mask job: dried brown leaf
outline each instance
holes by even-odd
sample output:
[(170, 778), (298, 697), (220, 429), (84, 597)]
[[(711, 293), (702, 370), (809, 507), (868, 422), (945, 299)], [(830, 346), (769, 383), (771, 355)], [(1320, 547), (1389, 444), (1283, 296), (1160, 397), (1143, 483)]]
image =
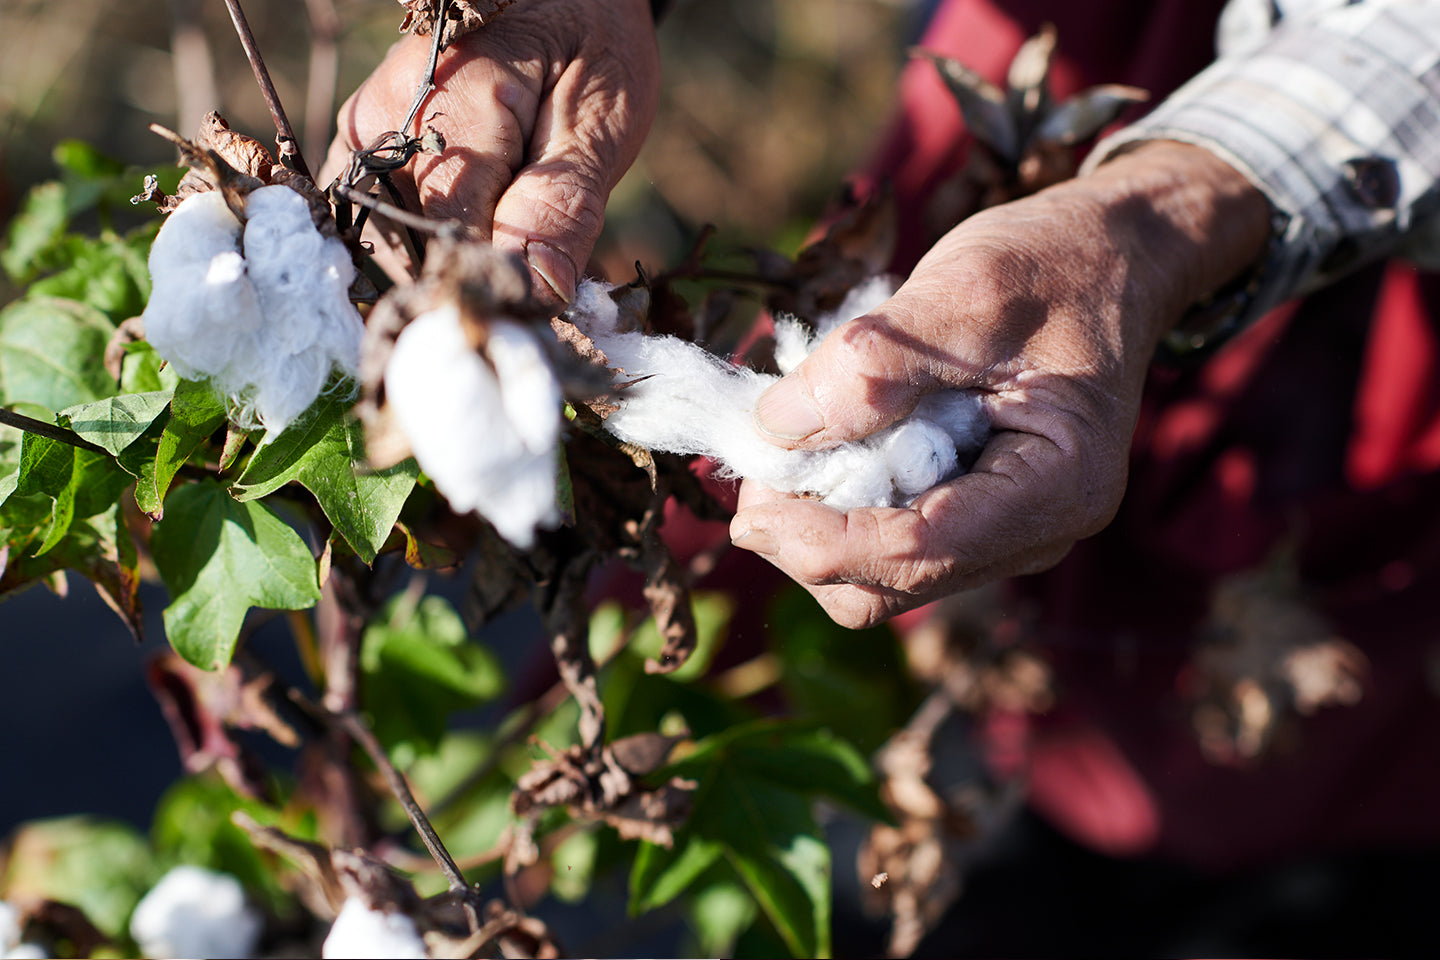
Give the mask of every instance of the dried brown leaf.
[[(514, 4), (517, 0), (450, 0), (443, 32), (443, 43), (447, 46), (459, 38), (490, 23), (507, 8)], [(397, 0), (405, 9), (405, 17), (400, 27), (400, 32), (412, 32), (424, 36), (430, 35), (441, 5), (439, 0)]]

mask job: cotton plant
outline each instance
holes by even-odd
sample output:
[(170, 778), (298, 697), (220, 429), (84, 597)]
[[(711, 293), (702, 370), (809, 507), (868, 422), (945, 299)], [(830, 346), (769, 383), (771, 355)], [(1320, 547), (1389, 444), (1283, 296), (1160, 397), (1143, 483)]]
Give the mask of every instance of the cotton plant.
[[(763, 439), (754, 425), (753, 410), (760, 396), (779, 377), (727, 362), (695, 343), (672, 336), (655, 336), (625, 328), (612, 286), (596, 280), (583, 281), (566, 318), (594, 342), (617, 372), (619, 407), (607, 415), (604, 427), (620, 440), (653, 450), (710, 457), (719, 463), (721, 477), (752, 479), (779, 491), (811, 495), (842, 511), (860, 507), (905, 506), (920, 494), (959, 472), (964, 458), (982, 446), (989, 427), (977, 393), (946, 390), (925, 396), (909, 417), (866, 438), (817, 451), (783, 449)], [(813, 330), (794, 317), (781, 317), (776, 324), (776, 360), (782, 374), (790, 372), (835, 329), (875, 308), (895, 292), (894, 278), (879, 275), (855, 287), (835, 311), (818, 319)]]
[(145, 957), (155, 958), (212, 957), (249, 957), (255, 953), (264, 924), (258, 910), (247, 902), (243, 887), (233, 876), (192, 865), (182, 865), (171, 869), (141, 900), (131, 916), (129, 931)]

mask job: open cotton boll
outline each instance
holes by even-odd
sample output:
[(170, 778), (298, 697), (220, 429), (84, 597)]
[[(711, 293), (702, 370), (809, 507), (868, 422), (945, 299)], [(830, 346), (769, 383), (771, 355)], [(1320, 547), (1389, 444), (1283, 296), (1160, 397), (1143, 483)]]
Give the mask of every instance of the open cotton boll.
[(348, 897), (345, 902), (322, 946), (322, 959), (327, 960), (350, 960), (354, 958), (375, 958), (379, 960), (425, 960), (429, 954), (412, 918), (400, 913), (390, 913), (372, 909), (357, 897)]
[(507, 541), (524, 550), (533, 545), (535, 528), (559, 522), (555, 487), (562, 404), (561, 388), (540, 341), (533, 331), (509, 321), (495, 321), (488, 329), (487, 354), (494, 369), (472, 349), (461, 326), (458, 307), (452, 304), (417, 316), (398, 336), (384, 374), (386, 401), (420, 465), (457, 512), (479, 511)]
[(262, 920), (257, 910), (246, 902), (242, 886), (233, 876), (190, 865), (181, 865), (170, 870), (142, 899), (131, 916), (130, 933), (147, 958), (216, 957), (250, 957), (257, 946), (262, 927)]
[(154, 288), (143, 317), (148, 342), (187, 380), (210, 380), (227, 399), (233, 419), (242, 427), (264, 426), (271, 435), (278, 433), (315, 401), (333, 372), (355, 375), (364, 326), (347, 293), (356, 273), (344, 243), (315, 229), (305, 198), (287, 187), (276, 185), (256, 189), (246, 197), (246, 222), (242, 225), (216, 190), (189, 196), (166, 220), (152, 246), (149, 263)]
[[(954, 391), (926, 396), (910, 417), (861, 440), (820, 451), (785, 450), (765, 440), (753, 425), (753, 409), (760, 395), (779, 378), (728, 363), (693, 343), (673, 337), (655, 337), (618, 329), (618, 309), (605, 284), (584, 280), (567, 316), (602, 349), (611, 365), (623, 370), (625, 381), (638, 380), (620, 391), (620, 406), (606, 418), (606, 428), (620, 439), (654, 450), (708, 456), (721, 464), (721, 475), (753, 479), (780, 491), (816, 494), (836, 509), (902, 505), (957, 472), (961, 453), (970, 453), (982, 446), (989, 427), (977, 394)], [(777, 361), (785, 354), (781, 367), (792, 369), (830, 332), (844, 322), (867, 313), (893, 293), (893, 281), (879, 277), (854, 290), (836, 313), (824, 319), (815, 337), (796, 321), (777, 322)]]
[(22, 932), (20, 921), (20, 914), (17, 908), (5, 901), (0, 901), (0, 951), (7, 951), (19, 944), (21, 940)]

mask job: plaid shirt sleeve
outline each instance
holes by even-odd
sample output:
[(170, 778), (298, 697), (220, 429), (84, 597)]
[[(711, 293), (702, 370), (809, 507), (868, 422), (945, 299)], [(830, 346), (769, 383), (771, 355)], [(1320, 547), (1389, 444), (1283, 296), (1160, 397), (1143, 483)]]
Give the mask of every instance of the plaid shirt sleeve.
[(1440, 268), (1440, 3), (1417, 0), (1373, 0), (1347, 4), (1290, 4), (1304, 9), (1278, 20), (1268, 35), (1245, 51), (1221, 57), (1143, 119), (1103, 141), (1086, 161), (1086, 171), (1140, 140), (1172, 139), (1204, 146), (1237, 168), (1268, 197), (1276, 214), (1276, 238), (1236, 326), (1243, 325), (1289, 297), (1308, 292), (1365, 263), (1393, 253)]

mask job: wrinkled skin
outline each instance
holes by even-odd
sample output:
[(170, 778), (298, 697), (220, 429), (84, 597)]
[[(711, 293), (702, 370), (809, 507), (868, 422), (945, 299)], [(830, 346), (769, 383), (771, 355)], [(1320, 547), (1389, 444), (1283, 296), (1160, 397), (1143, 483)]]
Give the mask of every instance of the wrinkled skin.
[(863, 436), (907, 414), (921, 394), (944, 388), (981, 390), (995, 432), (970, 473), (926, 492), (910, 508), (838, 510), (746, 482), (730, 529), (736, 545), (760, 553), (808, 589), (839, 624), (864, 627), (962, 588), (1053, 566), (1079, 539), (1097, 532), (1114, 516), (1125, 488), (1128, 451), (1145, 375), (1158, 339), (1188, 304), (1240, 272), (1261, 254), (1268, 227), (1267, 202), (1238, 173), (1203, 150), (1175, 143), (1153, 143), (1120, 158), (1089, 176), (971, 217), (936, 244), (890, 301), (832, 334), (802, 365), (764, 394), (756, 408), (757, 426), (781, 447), (816, 448)]
[[(970, 473), (923, 494), (910, 508), (837, 510), (745, 482), (731, 532), (737, 546), (758, 552), (811, 591), (836, 622), (859, 628), (985, 581), (1045, 569), (1111, 520), (1124, 493), (1128, 450), (1147, 368), (1159, 339), (1189, 304), (1243, 271), (1261, 255), (1269, 227), (1267, 201), (1238, 173), (1203, 149), (1157, 141), (1128, 152), (1090, 175), (968, 219), (935, 245), (891, 301), (828, 337), (801, 366), (770, 389), (756, 408), (757, 427), (781, 447), (818, 448), (866, 435), (908, 414), (921, 394), (947, 388), (981, 390), (995, 431)], [(438, 91), (420, 113), (448, 139), (444, 155), (417, 157), (414, 180), (402, 183), (433, 217), (460, 217), (492, 233), (496, 245), (528, 254), (533, 270), (560, 299), (568, 299), (599, 232), (605, 199), (638, 150), (655, 110), (657, 65), (647, 5), (633, 0), (526, 0), (444, 54)], [(426, 40), (407, 37), (345, 105), (332, 163), (402, 118), (427, 56)]]
[[(569, 301), (602, 227), (604, 207), (612, 188), (635, 158), (652, 121), (658, 100), (659, 65), (649, 6), (645, 0), (524, 0), (442, 52), (437, 68), (435, 92), (421, 107), (411, 135), (431, 125), (443, 135), (448, 146), (440, 156), (422, 154), (394, 178), (411, 209), (416, 201), (427, 217), (461, 219), (498, 247), (527, 256), (540, 294), (555, 303)], [(321, 179), (326, 182), (342, 169), (351, 151), (402, 122), (427, 64), (431, 38), (410, 35), (395, 44), (381, 64), (340, 109), (338, 134)]]

